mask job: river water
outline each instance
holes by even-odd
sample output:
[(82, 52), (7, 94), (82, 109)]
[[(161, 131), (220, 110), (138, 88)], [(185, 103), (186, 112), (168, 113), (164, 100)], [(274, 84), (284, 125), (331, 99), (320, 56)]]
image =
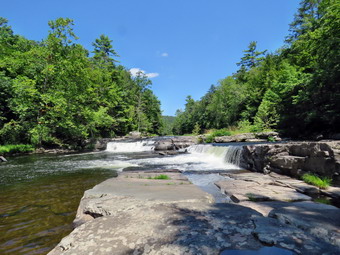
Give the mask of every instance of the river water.
[[(126, 170), (175, 169), (182, 170), (193, 183), (214, 195), (217, 202), (224, 202), (225, 198), (212, 183), (224, 177), (214, 174), (215, 171), (222, 171), (239, 170), (238, 163), (240, 151), (240, 147), (236, 146), (230, 147), (223, 147), (204, 145), (197, 145), (187, 148), (190, 153), (171, 156), (161, 156), (152, 151), (154, 140), (134, 142), (112, 142), (108, 144), (106, 151), (101, 152), (61, 155), (28, 155), (8, 158), (8, 162), (0, 163), (0, 254), (46, 254), (65, 236), (72, 231), (72, 223), (80, 200), (85, 190), (89, 189), (106, 179), (116, 176), (119, 171)], [(202, 174), (204, 170), (204, 179)]]

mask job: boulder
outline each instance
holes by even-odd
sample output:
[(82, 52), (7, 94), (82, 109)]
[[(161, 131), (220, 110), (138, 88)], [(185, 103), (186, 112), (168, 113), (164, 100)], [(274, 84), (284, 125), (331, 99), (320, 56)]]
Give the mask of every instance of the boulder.
[(172, 137), (174, 138), (169, 138), (160, 140), (155, 143), (155, 145), (154, 150), (157, 151), (178, 150), (186, 148), (196, 143), (197, 138), (195, 137)]
[(108, 143), (114, 139), (108, 138), (101, 138), (99, 139), (91, 139), (85, 140), (83, 144), (82, 145), (83, 148), (90, 148), (92, 150), (106, 150), (107, 146)]
[(280, 172), (287, 175), (294, 175), (294, 171), (303, 168), (305, 163), (305, 157), (292, 156), (288, 155), (276, 155), (270, 158), (269, 159), (269, 164), (274, 168), (282, 170)]
[(271, 131), (273, 132), (261, 132), (255, 133), (255, 137), (257, 138), (264, 139), (268, 140), (269, 137), (271, 137), (277, 141), (278, 139), (281, 140), (279, 137), (279, 133), (275, 132)]
[(131, 131), (130, 133), (129, 131), (128, 137), (134, 139), (140, 139), (142, 136), (141, 132), (137, 131)]

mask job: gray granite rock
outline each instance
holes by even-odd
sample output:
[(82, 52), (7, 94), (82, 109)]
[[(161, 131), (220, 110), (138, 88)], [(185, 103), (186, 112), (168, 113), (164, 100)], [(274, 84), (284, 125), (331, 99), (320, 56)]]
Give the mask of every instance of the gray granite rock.
[(324, 240), (326, 242), (338, 247), (340, 252), (340, 209), (333, 206), (322, 204), (315, 203), (311, 202), (301, 202), (297, 203), (293, 203), (283, 207), (274, 209), (269, 213), (269, 217), (277, 218), (281, 223), (288, 224), (294, 226), (319, 238)]
[[(108, 180), (85, 192), (78, 211), (76, 222), (78, 226), (51, 251), (49, 255), (72, 254), (78, 255), (125, 254), (160, 254), (193, 255), (200, 254), (204, 255), (225, 254), (229, 250), (258, 250), (266, 244), (290, 250), (300, 254), (335, 254), (339, 251), (338, 240), (339, 224), (331, 224), (332, 220), (338, 221), (339, 209), (329, 206), (312, 203), (263, 202), (257, 203), (246, 201), (236, 204), (214, 204), (211, 196), (190, 183), (186, 177), (177, 171), (150, 171), (148, 172), (129, 172), (123, 173), (117, 178)], [(271, 186), (273, 177), (267, 175), (262, 183), (259, 176), (253, 175), (254, 182), (250, 181), (252, 175), (247, 175), (233, 182), (253, 183), (262, 187)], [(169, 176), (171, 180), (159, 180), (151, 179), (164, 173)], [(307, 223), (312, 220), (316, 221), (315, 225)], [(322, 233), (321, 226), (327, 226)], [(317, 213), (323, 217), (312, 216)], [(275, 186), (279, 188), (287, 187)]]
[(252, 233), (263, 243), (269, 245), (273, 245), (295, 251), (297, 254), (320, 255), (334, 255), (339, 254), (339, 248), (326, 242), (322, 239), (308, 233), (303, 230), (293, 226), (285, 224), (273, 218), (255, 217), (254, 219), (255, 229)]
[[(154, 176), (158, 173), (139, 173), (126, 173), (115, 179), (109, 179), (86, 192), (78, 211), (78, 227), (68, 236), (63, 239), (49, 254), (55, 255), (60, 254), (217, 254), (226, 249), (258, 249), (262, 247), (261, 243), (251, 234), (254, 227), (252, 220), (252, 216), (260, 216), (259, 213), (249, 208), (231, 204), (213, 204), (210, 196), (187, 181), (186, 177), (178, 173), (162, 173), (171, 176), (171, 180), (162, 180), (146, 179)], [(86, 220), (82, 216), (89, 216)]]
[(336, 179), (340, 179), (340, 150), (338, 149), (340, 146), (340, 141), (321, 141), (319, 142), (295, 142), (276, 144), (263, 144), (243, 146), (241, 165), (242, 168), (257, 172), (269, 173), (274, 172), (295, 177), (299, 177), (308, 171), (323, 176), (327, 176)]

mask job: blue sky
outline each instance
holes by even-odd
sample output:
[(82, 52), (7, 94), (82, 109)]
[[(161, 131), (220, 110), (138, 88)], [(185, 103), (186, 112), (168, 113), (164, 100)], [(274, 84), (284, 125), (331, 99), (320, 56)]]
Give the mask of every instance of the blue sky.
[(215, 84), (221, 79), (233, 73), (237, 70), (236, 64), (242, 56), (250, 41), (258, 41), (258, 50), (265, 50), (274, 51), (283, 45), (284, 38), (288, 34), (289, 24), (292, 20), (301, 0), (144, 0), (99, 0), (95, 1), (81, 0), (60, 0), (56, 1), (44, 0), (1, 0), (1, 7), (0, 16), (7, 18), (15, 33), (20, 34), (29, 39), (40, 40), (46, 37), (49, 29), (46, 22), (61, 17), (73, 18), (75, 24), (74, 31), (79, 38), (78, 42), (92, 51), (92, 42), (102, 34), (108, 35), (113, 41), (114, 48), (120, 56), (119, 60), (126, 68), (134, 70), (140, 69), (145, 71), (153, 82), (152, 89), (161, 102), (164, 115), (174, 115), (177, 109), (184, 108), (186, 95), (190, 95), (196, 100), (201, 98), (209, 88), (211, 84)]

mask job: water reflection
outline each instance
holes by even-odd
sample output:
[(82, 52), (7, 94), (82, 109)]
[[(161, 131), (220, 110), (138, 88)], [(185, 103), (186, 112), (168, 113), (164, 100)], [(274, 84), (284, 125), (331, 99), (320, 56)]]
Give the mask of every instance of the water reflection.
[[(74, 160), (78, 163), (78, 169), (75, 163), (67, 162), (60, 156), (54, 155), (40, 157), (34, 156), (27, 156), (12, 158), (6, 164), (0, 166), (1, 185), (0, 183), (0, 254), (45, 254), (50, 250), (65, 236), (72, 231), (72, 223), (80, 200), (85, 190), (90, 188), (108, 178), (116, 175), (116, 172), (107, 168), (79, 168), (89, 163), (93, 158), (83, 155)], [(79, 161), (83, 161), (82, 165)]]

